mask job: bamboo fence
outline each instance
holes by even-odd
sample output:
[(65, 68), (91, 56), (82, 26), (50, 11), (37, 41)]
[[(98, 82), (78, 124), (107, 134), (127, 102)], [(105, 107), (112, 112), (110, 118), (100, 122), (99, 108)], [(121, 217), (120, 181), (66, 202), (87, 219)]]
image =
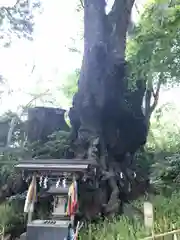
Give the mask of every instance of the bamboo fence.
[(1, 224), (0, 226), (0, 239), (3, 240), (4, 240), (4, 228)]
[(151, 236), (147, 237), (146, 237), (140, 240), (180, 240), (180, 229), (175, 229), (175, 225), (173, 223), (173, 230), (167, 232), (161, 233), (155, 233), (154, 230), (154, 214), (153, 205), (149, 202), (144, 202), (144, 223), (146, 228), (148, 232), (151, 232)]
[(178, 230), (173, 230), (168, 232), (157, 234), (152, 234), (152, 236), (147, 237), (140, 240), (180, 240), (180, 229), (176, 229)]

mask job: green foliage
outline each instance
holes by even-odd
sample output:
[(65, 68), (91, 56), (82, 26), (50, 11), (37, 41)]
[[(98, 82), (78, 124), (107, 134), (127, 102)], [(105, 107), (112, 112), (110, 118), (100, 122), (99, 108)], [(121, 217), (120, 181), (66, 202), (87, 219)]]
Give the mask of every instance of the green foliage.
[(141, 229), (143, 228), (142, 225), (137, 222), (133, 221), (135, 222), (130, 221), (127, 217), (123, 217), (119, 218), (115, 218), (111, 221), (106, 220), (97, 225), (90, 225), (87, 230), (88, 231), (82, 232), (80, 240), (81, 239), (85, 239), (98, 240), (96, 239), (103, 240), (115, 240), (120, 239), (124, 240), (129, 239), (139, 239), (136, 237), (142, 237)]
[(152, 1), (148, 4), (147, 4), (138, 24), (135, 28), (133, 36), (128, 40), (127, 45), (127, 51), (126, 56), (129, 63), (129, 73), (130, 83), (133, 84), (137, 80), (149, 81), (153, 81), (155, 85), (159, 78), (159, 73), (162, 73), (162, 84), (174, 85), (175, 83), (179, 83), (180, 70), (180, 61), (179, 57), (180, 49), (179, 45), (180, 41), (180, 6), (178, 1), (173, 1), (172, 0), (173, 4), (169, 5), (169, 1), (157, 1)]
[[(23, 211), (23, 207), (24, 201), (20, 196), (19, 198), (13, 198), (6, 201), (0, 205), (0, 227), (1, 225), (5, 228), (5, 232), (10, 233), (14, 235), (19, 234), (24, 230), (25, 217)], [(59, 131), (60, 132), (55, 132), (49, 137), (49, 141), (45, 144), (35, 143), (31, 146), (31, 153), (33, 150), (33, 154), (40, 157), (47, 157), (60, 158), (66, 157), (67, 151), (69, 154), (69, 132)], [(4, 154), (0, 157), (0, 198), (4, 200), (3, 194), (5, 193), (3, 189), (7, 189), (7, 188), (11, 189), (14, 185), (19, 184), (19, 179), (17, 174), (14, 168), (14, 163), (16, 165), (17, 157), (12, 154), (8, 153)], [(44, 217), (46, 218), (49, 213), (48, 211), (50, 207), (45, 199), (39, 206), (35, 216), (40, 218)], [(16, 194), (17, 192), (12, 193)]]
[(7, 204), (3, 204), (1, 205), (0, 206), (0, 213), (1, 217), (0, 220), (0, 224), (4, 227), (8, 227), (10, 220), (11, 219), (13, 218), (14, 212), (13, 208), (9, 205)]
[(158, 192), (162, 194), (168, 195), (172, 193), (172, 191), (177, 190), (180, 182), (180, 154), (176, 154), (169, 156), (165, 156), (163, 160), (162, 156), (161, 159), (158, 161), (157, 159), (156, 161), (152, 166), (151, 172), (152, 170), (151, 176), (152, 182), (154, 185), (157, 191)]
[(2, 226), (5, 230), (6, 233), (8, 233), (14, 230), (17, 226), (18, 225), (23, 225), (24, 223), (24, 217), (23, 212), (22, 214), (19, 208), (18, 212), (13, 206), (14, 205), (7, 204), (5, 203), (0, 205), (0, 226)]
[(71, 151), (70, 146), (69, 140), (70, 132), (60, 131), (55, 132), (49, 136), (49, 141), (43, 144), (39, 142), (34, 142), (33, 144), (29, 145), (27, 151), (31, 152), (33, 156), (43, 157), (50, 158), (48, 157), (59, 158), (63, 158), (67, 157), (67, 154)]
[[(139, 152), (137, 156), (138, 158), (138, 163), (143, 170), (150, 173), (150, 179), (158, 194), (155, 196), (149, 196), (149, 200), (153, 203), (154, 208), (155, 222), (154, 228), (156, 233), (160, 233), (172, 230), (175, 228), (180, 228), (180, 204), (179, 200), (180, 196), (179, 188), (180, 180), (180, 135), (179, 114), (177, 108), (169, 104), (165, 104), (161, 108), (157, 109), (153, 116), (150, 134), (147, 145), (144, 152)], [(107, 240), (115, 240), (119, 239), (123, 240), (132, 239), (139, 239), (147, 236), (148, 234), (144, 228), (143, 222), (138, 220), (130, 220), (127, 216), (123, 216), (112, 220), (107, 220), (98, 224), (93, 224), (81, 232), (81, 239), (89, 239), (94, 240), (98, 239)], [(142, 198), (131, 203), (140, 210), (143, 211), (143, 204), (146, 198), (142, 197)]]
[(72, 101), (73, 96), (75, 93), (76, 92), (77, 92), (78, 85), (78, 81), (80, 73), (80, 71), (78, 68), (75, 72), (68, 75), (65, 83), (62, 88), (62, 90), (65, 95), (68, 99)]
[[(82, 231), (80, 239), (86, 239), (97, 240), (95, 239), (104, 240), (115, 240), (140, 239), (149, 235), (145, 229), (142, 222), (135, 220), (137, 219), (131, 220), (127, 216), (123, 216), (119, 218), (115, 218), (110, 221), (107, 220), (98, 224), (94, 225), (90, 225), (86, 231)], [(154, 227), (155, 233), (160, 233), (172, 230), (180, 227), (180, 204), (179, 200), (180, 196), (180, 192), (174, 192), (170, 197), (158, 196), (153, 196), (151, 201), (154, 207), (154, 216), (155, 220)], [(145, 199), (143, 198), (134, 202), (133, 205), (139, 208), (139, 210), (143, 211), (143, 204)]]
[(180, 151), (180, 143), (179, 139), (180, 129), (180, 113), (178, 108), (172, 104), (167, 103), (156, 109), (153, 116), (151, 120), (151, 129), (149, 133), (148, 141), (147, 145), (148, 149), (151, 149), (151, 151), (159, 152), (163, 152), (167, 154), (172, 154), (176, 153)]
[(13, 39), (21, 37), (21, 38), (25, 38), (32, 41), (33, 37), (32, 37), (34, 22), (34, 18), (37, 11), (41, 11), (43, 10), (39, 7), (41, 6), (41, 1), (39, 0), (33, 0), (31, 4), (30, 5), (27, 1), (22, 0), (16, 1), (16, 4), (9, 2), (9, 7), (7, 3), (4, 3), (4, 7), (2, 2), (0, 9), (0, 23), (1, 31), (0, 35), (1, 41), (1, 45), (4, 47), (9, 47)]
[(0, 156), (0, 188), (4, 186), (4, 184), (6, 184), (7, 183), (9, 178), (14, 179), (16, 178), (16, 172), (14, 170), (14, 166), (17, 161), (17, 157), (12, 154), (6, 153), (5, 155), (5, 153)]
[(147, 145), (146, 150), (154, 153), (153, 160), (151, 166), (151, 179), (156, 189), (159, 193), (168, 195), (178, 188), (180, 176), (179, 177), (180, 165), (179, 166), (180, 158), (180, 130), (179, 117), (180, 115), (178, 109), (171, 105), (167, 104), (156, 110), (153, 117)]

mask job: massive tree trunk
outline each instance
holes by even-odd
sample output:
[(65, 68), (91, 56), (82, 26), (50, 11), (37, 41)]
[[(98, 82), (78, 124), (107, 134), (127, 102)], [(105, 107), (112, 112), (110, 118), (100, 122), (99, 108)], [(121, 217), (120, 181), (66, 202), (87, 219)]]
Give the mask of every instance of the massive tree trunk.
[[(107, 16), (105, 12), (105, 0), (84, 0), (84, 53), (80, 77), (78, 84), (78, 91), (75, 95), (73, 101), (73, 106), (70, 112), (70, 117), (73, 128), (72, 139), (76, 146), (77, 157), (95, 159), (99, 164), (99, 169), (94, 182), (94, 198), (87, 197), (83, 211), (88, 207), (92, 214), (96, 214), (101, 211), (107, 214), (113, 212), (119, 211), (122, 205), (122, 201), (126, 201), (132, 191), (133, 181), (136, 176), (133, 158), (134, 154), (138, 148), (146, 142), (147, 131), (144, 117), (142, 113), (141, 106), (145, 88), (142, 83), (137, 81), (137, 89), (131, 93), (127, 88), (126, 69), (127, 64), (125, 60), (126, 35), (130, 18), (131, 10), (135, 0), (115, 0), (112, 10)], [(91, 203), (95, 206), (94, 209), (89, 208)]]

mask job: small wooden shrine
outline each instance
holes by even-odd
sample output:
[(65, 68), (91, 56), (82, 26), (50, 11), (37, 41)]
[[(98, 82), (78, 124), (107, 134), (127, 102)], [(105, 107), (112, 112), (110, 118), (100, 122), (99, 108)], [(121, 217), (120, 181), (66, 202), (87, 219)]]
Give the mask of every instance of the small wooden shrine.
[(31, 175), (36, 174), (37, 178), (37, 184), (39, 184), (41, 188), (46, 189), (46, 192), (54, 197), (53, 210), (52, 214), (51, 219), (43, 220), (33, 220), (29, 219), (27, 226), (27, 231), (26, 238), (24, 238), (24, 233), (22, 239), (26, 239), (31, 240), (32, 238), (35, 240), (48, 239), (53, 236), (53, 240), (60, 239), (68, 239), (69, 230), (70, 224), (73, 228), (74, 224), (74, 214), (67, 214), (65, 207), (68, 201), (69, 188), (72, 182), (75, 180), (77, 181), (79, 177), (85, 174), (92, 162), (90, 162), (78, 159), (40, 159), (33, 159), (27, 160), (20, 161), (16, 168)]
[[(37, 188), (50, 195), (54, 197), (53, 206), (53, 211), (50, 219), (43, 220), (39, 219), (33, 220), (33, 216), (34, 201), (36, 197), (35, 194), (32, 198), (32, 192), (28, 192), (26, 201), (31, 195), (32, 206), (25, 210), (28, 214), (27, 232), (21, 235), (21, 240), (39, 240), (43, 239), (61, 240), (71, 240), (77, 238), (72, 234), (74, 231), (74, 218), (78, 211), (78, 204), (72, 207), (72, 199), (76, 198), (78, 203), (78, 198), (81, 193), (78, 192), (78, 181), (88, 172), (89, 168), (96, 168), (95, 164), (94, 162), (80, 159), (41, 159), (33, 158), (31, 159), (25, 159), (20, 161), (16, 166), (17, 171), (20, 171), (33, 179), (30, 186), (32, 190)], [(68, 127), (64, 120), (64, 110), (55, 109), (55, 114), (53, 114), (53, 109), (37, 108), (29, 110), (30, 118), (28, 114), (28, 141), (32, 142), (41, 139), (41, 141), (45, 141), (47, 136), (56, 130), (58, 130), (58, 124), (63, 125), (67, 131)], [(47, 119), (51, 120), (52, 125), (45, 123)], [(72, 188), (74, 190), (72, 198)], [(58, 120), (56, 119), (56, 115), (58, 115)], [(44, 129), (46, 125), (47, 129)], [(34, 186), (32, 185), (34, 180)]]

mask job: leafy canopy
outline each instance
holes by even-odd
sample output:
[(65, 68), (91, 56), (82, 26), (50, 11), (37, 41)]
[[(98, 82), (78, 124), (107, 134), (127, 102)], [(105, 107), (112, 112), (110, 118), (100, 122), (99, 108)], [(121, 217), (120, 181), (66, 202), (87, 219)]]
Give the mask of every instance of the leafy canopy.
[(138, 24), (134, 29), (133, 36), (127, 40), (127, 59), (130, 65), (130, 79), (134, 81), (138, 80), (145, 80), (143, 81), (152, 80), (157, 80), (161, 72), (163, 77), (161, 78), (162, 84), (174, 85), (175, 83), (179, 83), (180, 79), (180, 35), (180, 1), (154, 0), (147, 4)]
[(7, 47), (11, 44), (14, 39), (19, 38), (25, 38), (29, 40), (33, 40), (32, 32), (33, 34), (34, 23), (34, 19), (37, 12), (41, 12), (42, 11), (41, 4), (41, 0), (34, 0), (30, 1), (22, 0), (17, 0), (15, 4), (13, 5), (8, 4), (8, 0), (7, 1), (6, 5), (1, 5), (0, 8), (0, 30), (1, 46)]

